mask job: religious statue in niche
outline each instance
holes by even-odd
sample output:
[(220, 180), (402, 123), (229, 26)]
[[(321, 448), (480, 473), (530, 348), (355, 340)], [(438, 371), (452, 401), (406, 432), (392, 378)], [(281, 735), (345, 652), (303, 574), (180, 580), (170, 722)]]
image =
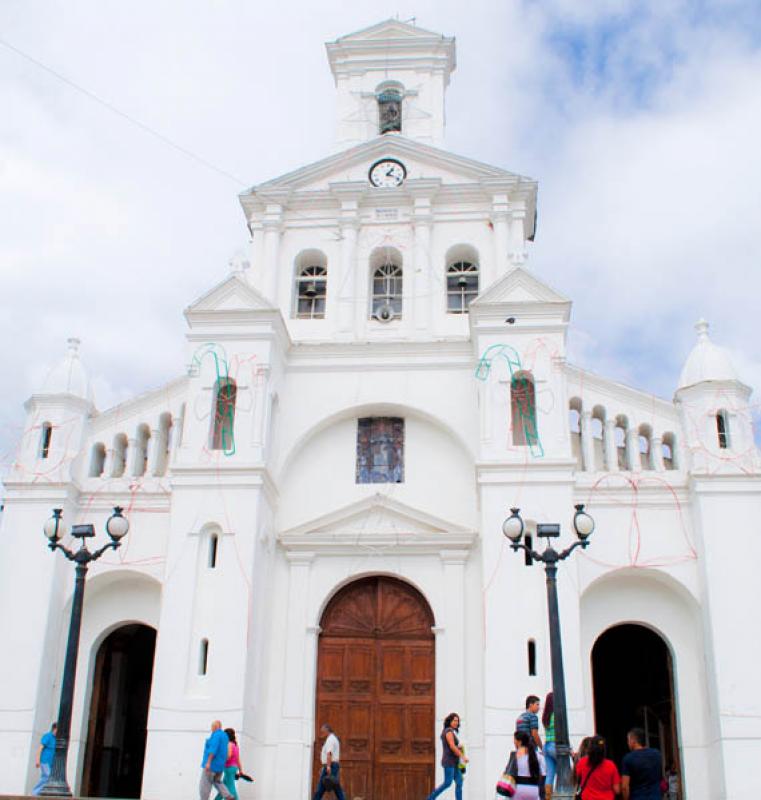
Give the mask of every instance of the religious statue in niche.
[(382, 91), (377, 95), (379, 110), (379, 131), (381, 135), (390, 132), (401, 132), (402, 118), (402, 95), (397, 89), (387, 89)]
[(356, 478), (356, 483), (402, 483), (404, 479), (404, 460), (403, 456), (404, 440), (404, 422), (403, 418), (382, 417), (378, 418), (362, 418), (358, 420)]

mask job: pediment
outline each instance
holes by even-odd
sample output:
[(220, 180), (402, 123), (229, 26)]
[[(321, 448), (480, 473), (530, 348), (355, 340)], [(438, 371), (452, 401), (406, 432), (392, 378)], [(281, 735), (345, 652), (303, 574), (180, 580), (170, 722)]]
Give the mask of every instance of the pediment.
[(391, 18), (338, 38), (337, 42), (341, 43), (358, 42), (379, 39), (385, 40), (397, 38), (420, 39), (428, 39), (432, 36), (441, 36), (436, 33), (397, 19)]
[(361, 536), (384, 537), (388, 535), (412, 538), (416, 537), (443, 536), (447, 534), (465, 534), (469, 531), (461, 525), (442, 519), (381, 494), (376, 494), (285, 531), (281, 534), (281, 538), (296, 535), (313, 536), (317, 538), (328, 535), (340, 538)]
[(255, 289), (238, 274), (232, 274), (197, 300), (186, 309), (186, 315), (203, 312), (253, 311), (264, 310), (273, 310), (273, 306)]
[(491, 285), (471, 303), (471, 308), (495, 305), (533, 304), (563, 304), (570, 305), (570, 300), (549, 286), (521, 267), (515, 267)]
[(291, 192), (330, 191), (333, 185), (356, 184), (357, 191), (372, 190), (368, 180), (368, 168), (380, 158), (393, 158), (403, 162), (407, 170), (407, 183), (419, 179), (440, 181), (444, 184), (482, 183), (490, 187), (502, 181), (506, 187), (529, 183), (533, 188), (534, 180), (509, 171), (451, 153), (397, 134), (380, 136), (251, 188), (240, 196), (245, 207), (247, 199), (259, 199), (265, 203), (271, 195), (277, 202), (283, 202)]

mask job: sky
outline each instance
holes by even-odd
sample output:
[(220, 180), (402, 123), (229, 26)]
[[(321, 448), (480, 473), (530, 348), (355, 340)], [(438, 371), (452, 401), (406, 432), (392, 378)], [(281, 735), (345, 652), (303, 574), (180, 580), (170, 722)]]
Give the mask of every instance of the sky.
[(759, 393), (761, 374), (757, 329), (761, 252), (761, 5), (755, 0), (651, 0), (499, 0), (384, 2), (261, 3), (256, 0), (138, 0), (128, 3), (105, 0), (5, 0), (0, 6), (0, 333), (6, 343), (0, 361), (5, 378), (0, 399), (0, 471), (11, 462), (24, 426), (23, 404), (66, 351), (65, 338), (77, 335), (101, 410), (183, 374), (184, 308), (227, 275), (230, 261), (246, 251), (248, 234), (237, 196), (242, 190), (331, 153), (334, 127), (334, 89), (323, 43), (393, 16), (457, 38), (457, 65), (447, 96), (447, 149), (539, 180), (539, 225), (528, 267), (574, 301), (568, 360), (592, 371), (665, 397), (672, 397), (681, 366), (695, 339), (693, 324), (702, 315), (710, 321), (713, 340), (729, 349), (742, 378)]

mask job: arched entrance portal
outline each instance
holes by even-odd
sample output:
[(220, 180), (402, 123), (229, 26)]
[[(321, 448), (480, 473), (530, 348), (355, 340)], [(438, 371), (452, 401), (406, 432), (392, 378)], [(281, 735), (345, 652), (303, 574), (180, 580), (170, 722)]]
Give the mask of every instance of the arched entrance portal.
[(670, 652), (663, 639), (649, 628), (635, 624), (622, 624), (608, 629), (596, 641), (592, 651), (592, 660), (596, 732), (606, 739), (609, 756), (620, 766), (622, 758), (628, 750), (626, 736), (628, 730), (636, 726), (645, 730), (649, 746), (659, 749), (663, 756), (665, 769), (672, 765), (681, 776), (672, 661)]
[[(323, 615), (319, 640), (316, 703), (316, 728), (326, 721), (334, 728), (341, 741), (341, 779), (347, 798), (367, 800), (419, 800), (431, 791), (434, 775), (434, 658), (433, 615), (425, 599), (410, 585), (392, 578), (376, 576), (354, 581), (333, 596)], [(314, 748), (314, 780), (319, 770), (320, 742), (316, 738)]]
[(151, 686), (156, 634), (152, 628), (138, 623), (119, 627), (105, 639), (98, 650), (95, 665), (81, 792), (84, 796), (97, 797), (140, 798), (146, 739), (146, 727)]

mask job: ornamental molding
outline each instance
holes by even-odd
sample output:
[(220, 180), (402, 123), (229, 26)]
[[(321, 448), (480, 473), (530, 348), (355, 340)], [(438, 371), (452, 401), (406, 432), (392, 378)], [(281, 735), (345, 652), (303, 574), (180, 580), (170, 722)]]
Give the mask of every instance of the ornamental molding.
[(477, 541), (477, 531), (407, 505), (386, 495), (375, 494), (366, 498), (283, 531), (278, 536), (279, 545), (287, 552), (304, 550), (341, 555), (355, 555), (363, 550), (385, 556), (391, 553), (420, 554), (439, 554), (444, 549), (453, 559), (455, 551), (469, 551)]

